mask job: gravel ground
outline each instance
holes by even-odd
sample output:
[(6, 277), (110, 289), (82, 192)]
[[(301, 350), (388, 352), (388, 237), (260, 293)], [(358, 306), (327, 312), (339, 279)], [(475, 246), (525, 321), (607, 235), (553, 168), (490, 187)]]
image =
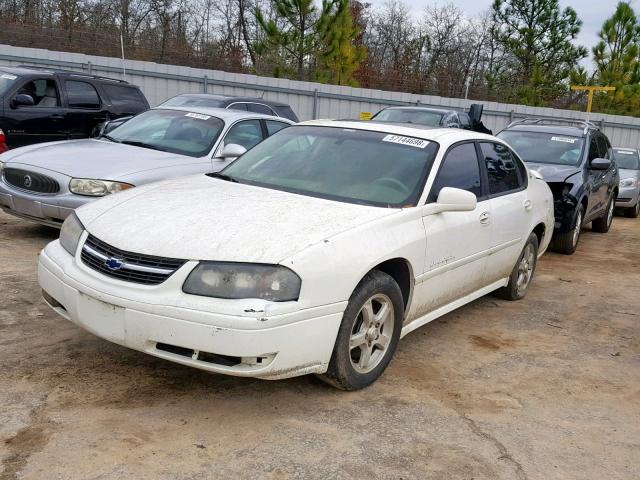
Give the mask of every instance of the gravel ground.
[(617, 217), (609, 234), (584, 232), (578, 252), (570, 257), (547, 253), (540, 262), (529, 295), (521, 302), (506, 302), (487, 296), (406, 336), (385, 375), (365, 391), (347, 393), (331, 389), (311, 376), (272, 382), (212, 375), (167, 362), (102, 341), (52, 313), (41, 300), (36, 278), (36, 254), (58, 232), (0, 214), (0, 479), (366, 479), (640, 479), (640, 221)]

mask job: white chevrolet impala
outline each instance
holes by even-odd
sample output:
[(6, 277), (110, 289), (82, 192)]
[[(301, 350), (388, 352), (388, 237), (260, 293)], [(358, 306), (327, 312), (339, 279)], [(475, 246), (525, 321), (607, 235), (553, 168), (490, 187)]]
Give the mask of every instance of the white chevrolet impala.
[(311, 373), (322, 374), (327, 381), (343, 389), (359, 389), (372, 383), (387, 367), (401, 338), (422, 325), (493, 290), (509, 300), (524, 298), (538, 259), (549, 243), (554, 221), (552, 195), (546, 183), (529, 173), (517, 155), (503, 142), (491, 136), (455, 129), (433, 129), (365, 122), (312, 121), (284, 129), (249, 151), (220, 173), (193, 176), (132, 189), (82, 207), (63, 223), (60, 239), (49, 244), (40, 254), (39, 279), (45, 300), (58, 314), (107, 340), (178, 363), (225, 374), (275, 379)]

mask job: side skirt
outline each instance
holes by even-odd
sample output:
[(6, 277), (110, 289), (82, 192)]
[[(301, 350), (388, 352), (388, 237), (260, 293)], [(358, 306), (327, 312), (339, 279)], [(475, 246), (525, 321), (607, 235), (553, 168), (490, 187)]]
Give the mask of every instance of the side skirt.
[(478, 290), (466, 296), (456, 300), (414, 320), (402, 328), (401, 334), (401, 338), (418, 328), (454, 310), (483, 296), (508, 284), (508, 278), (504, 278)]

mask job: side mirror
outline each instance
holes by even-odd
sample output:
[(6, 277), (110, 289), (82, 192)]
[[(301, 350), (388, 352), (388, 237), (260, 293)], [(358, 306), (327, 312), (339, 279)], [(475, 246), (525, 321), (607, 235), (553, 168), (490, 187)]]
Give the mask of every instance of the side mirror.
[(33, 97), (27, 94), (17, 94), (11, 101), (11, 106), (12, 108), (16, 108), (20, 106), (34, 106), (35, 104)]
[(227, 160), (236, 158), (244, 154), (248, 150), (241, 145), (235, 144), (226, 144), (218, 156), (226, 160)]
[(610, 168), (611, 164), (611, 160), (602, 158), (596, 158), (591, 161), (590, 165), (591, 169), (598, 170), (606, 170)]
[(477, 205), (477, 198), (475, 194), (458, 188), (445, 187), (440, 190), (436, 203), (431, 205), (434, 211), (432, 213), (450, 212), (469, 211), (473, 211)]

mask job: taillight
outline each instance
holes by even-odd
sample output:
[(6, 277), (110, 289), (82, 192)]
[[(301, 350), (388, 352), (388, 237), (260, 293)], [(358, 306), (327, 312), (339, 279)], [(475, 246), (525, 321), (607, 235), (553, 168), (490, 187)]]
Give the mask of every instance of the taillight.
[(6, 152), (8, 149), (8, 147), (6, 143), (6, 137), (2, 129), (0, 129), (0, 153)]

